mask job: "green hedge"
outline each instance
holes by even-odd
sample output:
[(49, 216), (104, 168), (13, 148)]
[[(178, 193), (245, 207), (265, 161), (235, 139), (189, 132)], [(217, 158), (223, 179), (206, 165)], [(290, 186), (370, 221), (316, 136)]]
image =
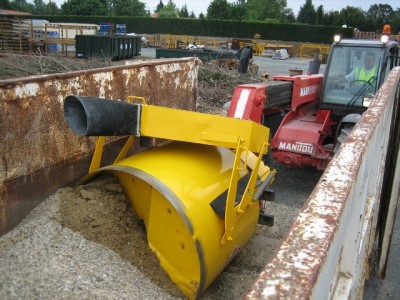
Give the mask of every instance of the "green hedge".
[(127, 32), (132, 32), (144, 34), (152, 34), (156, 33), (181, 35), (206, 36), (244, 38), (251, 38), (256, 34), (260, 34), (262, 39), (299, 42), (306, 42), (331, 44), (334, 34), (340, 33), (345, 37), (352, 37), (352, 29), (335, 27), (315, 26), (299, 24), (281, 24), (261, 22), (245, 22), (225, 20), (191, 19), (168, 18), (132, 17), (64, 16), (34, 16), (35, 19), (45, 19), (51, 22), (60, 22), (83, 23), (99, 24), (102, 22), (126, 24)]

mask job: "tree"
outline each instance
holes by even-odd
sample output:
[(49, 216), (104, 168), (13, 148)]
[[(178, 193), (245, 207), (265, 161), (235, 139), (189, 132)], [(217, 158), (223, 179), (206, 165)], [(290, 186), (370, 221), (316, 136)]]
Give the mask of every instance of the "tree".
[(306, 0), (305, 4), (302, 6), (301, 6), (297, 17), (297, 21), (302, 23), (311, 24), (315, 24), (316, 16), (316, 12), (311, 0)]
[(167, 4), (158, 12), (158, 17), (165, 18), (177, 18), (179, 15), (179, 11), (175, 4), (172, 0), (169, 0)]
[(348, 6), (347, 7), (341, 10), (340, 13), (340, 18), (342, 25), (347, 25), (348, 27), (352, 27), (360, 29), (365, 29), (366, 21), (366, 16), (365, 12), (361, 9), (356, 7)]
[(284, 18), (284, 15), (287, 4), (287, 0), (250, 0), (246, 2), (247, 14), (247, 19), (252, 20), (258, 20), (273, 19), (280, 20)]
[(113, 12), (114, 16), (125, 16), (136, 17), (145, 16), (148, 14), (147, 13), (145, 9), (145, 4), (137, 0), (114, 0), (113, 3)]
[(98, 0), (68, 0), (62, 4), (61, 7), (62, 13), (66, 15), (77, 15), (98, 16), (103, 16), (107, 15), (108, 10), (104, 3), (103, 3)]
[(230, 6), (230, 11), (231, 9), (230, 15), (231, 19), (238, 20), (242, 20), (246, 19), (247, 12), (245, 3), (240, 3), (240, 1), (236, 3), (235, 3)]
[(184, 18), (188, 18), (189, 16), (189, 14), (186, 3), (184, 6), (183, 5), (179, 12), (179, 17)]
[(107, 15), (111, 15), (112, 14), (113, 4), (113, 0), (99, 0), (107, 9)]
[(281, 19), (282, 22), (291, 23), (296, 21), (296, 18), (294, 13), (292, 9), (290, 8), (285, 8)]
[(164, 9), (176, 11), (175, 12), (179, 11), (178, 10), (178, 9), (176, 5), (172, 0), (168, 0), (167, 6), (166, 4), (164, 7)]
[(246, 15), (246, 19), (251, 20), (263, 20), (264, 18), (263, 14), (264, 8), (264, 1), (260, 0), (248, 0), (246, 6), (247, 13)]
[(0, 0), (0, 8), (5, 9), (11, 9), (9, 10), (13, 9), (13, 7), (9, 0)]
[(323, 6), (321, 5), (317, 8), (316, 12), (316, 16), (315, 23), (317, 25), (322, 25), (322, 21), (324, 13)]
[(228, 0), (213, 0), (209, 5), (207, 9), (207, 18), (210, 19), (230, 19), (230, 4), (226, 1)]
[(331, 11), (323, 15), (322, 21), (322, 25), (329, 26), (338, 26), (342, 25), (340, 19), (340, 15), (339, 11)]
[(55, 2), (49, 1), (48, 5), (47, 3), (46, 11), (46, 15), (58, 15), (60, 14), (60, 10)]
[(155, 12), (158, 12), (164, 8), (164, 4), (163, 4), (162, 0), (160, 0), (160, 1), (157, 6), (155, 10)]
[(386, 4), (373, 4), (375, 5), (371, 5), (367, 13), (368, 18), (371, 22), (374, 27), (377, 28), (382, 29), (384, 24), (391, 24), (393, 20), (394, 22), (395, 20), (395, 13), (393, 9), (390, 5)]
[(397, 8), (396, 12), (395, 10), (394, 13), (394, 21), (392, 23), (392, 33), (394, 34), (398, 34), (396, 33), (400, 32), (400, 8)]
[(199, 15), (199, 19), (205, 19), (205, 17), (203, 13), (201, 12)]
[(59, 13), (59, 9), (56, 4), (50, 0), (49, 3), (45, 4), (43, 0), (34, 0), (32, 13), (39, 15), (58, 15)]
[[(34, 11), (34, 5), (30, 3), (26, 3), (28, 2), (25, 0), (17, 0), (11, 1), (5, 0), (7, 1), (1, 0), (1, 7), (8, 9), (25, 12), (33, 13)], [(4, 7), (3, 5), (4, 2)]]
[(196, 16), (193, 10), (190, 14), (190, 18), (196, 18)]

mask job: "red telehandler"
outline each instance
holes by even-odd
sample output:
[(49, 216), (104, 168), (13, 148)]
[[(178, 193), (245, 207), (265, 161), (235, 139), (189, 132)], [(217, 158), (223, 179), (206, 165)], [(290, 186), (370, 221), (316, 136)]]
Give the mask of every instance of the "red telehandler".
[[(321, 170), (325, 169), (335, 152), (369, 105), (374, 95), (382, 84), (389, 71), (400, 63), (399, 52), (399, 46), (397, 42), (388, 40), (388, 36), (384, 36), (381, 40), (342, 39), (335, 37), (335, 41), (332, 45), (324, 74), (289, 76), (275, 76), (272, 81), (262, 85), (252, 84), (238, 86), (235, 90), (228, 112), (229, 117), (248, 119), (265, 124), (271, 128), (271, 150), (272, 156), (277, 162), (296, 167), (311, 166)], [(276, 129), (267, 122), (283, 112), (284, 116), (278, 128)]]

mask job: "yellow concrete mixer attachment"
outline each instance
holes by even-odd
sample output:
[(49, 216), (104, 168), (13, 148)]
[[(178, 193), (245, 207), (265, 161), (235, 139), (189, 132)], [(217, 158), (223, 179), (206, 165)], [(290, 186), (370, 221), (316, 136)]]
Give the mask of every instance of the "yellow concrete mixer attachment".
[[(248, 242), (255, 230), (258, 222), (264, 223), (269, 220), (260, 210), (260, 197), (273, 181), (275, 172), (261, 162), (268, 149), (269, 129), (255, 122), (219, 116), (143, 104), (134, 104), (118, 101), (77, 96), (67, 96), (64, 105), (64, 114), (69, 125), (76, 134), (83, 136), (99, 136), (89, 173), (84, 179), (84, 182), (100, 172), (108, 171), (113, 173), (119, 180), (137, 215), (144, 221), (149, 245), (170, 277), (189, 298), (195, 298), (201, 295), (240, 249)], [(99, 168), (105, 136), (117, 136), (120, 135), (131, 135), (113, 164)], [(127, 157), (128, 152), (133, 143), (134, 137), (148, 137), (166, 139), (164, 143)]]

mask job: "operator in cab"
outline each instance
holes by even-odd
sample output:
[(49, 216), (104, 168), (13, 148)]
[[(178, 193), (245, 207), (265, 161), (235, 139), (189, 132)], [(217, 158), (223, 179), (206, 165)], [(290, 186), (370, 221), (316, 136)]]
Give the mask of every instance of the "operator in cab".
[(345, 83), (350, 83), (360, 81), (365, 82), (369, 82), (377, 73), (377, 68), (375, 65), (375, 57), (374, 53), (369, 52), (365, 54), (364, 63), (365, 64), (361, 67), (356, 67), (353, 71), (346, 75), (341, 77), (334, 81), (335, 84), (338, 85)]

